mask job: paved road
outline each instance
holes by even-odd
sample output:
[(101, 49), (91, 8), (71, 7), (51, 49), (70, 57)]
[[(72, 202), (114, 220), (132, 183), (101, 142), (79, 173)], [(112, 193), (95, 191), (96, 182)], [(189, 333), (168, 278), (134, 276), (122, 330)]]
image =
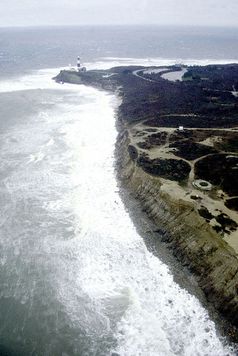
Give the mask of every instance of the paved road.
[(139, 77), (139, 78), (144, 80), (150, 82), (158, 83), (158, 81), (143, 77), (143, 76), (138, 74), (139, 72), (143, 72), (143, 70), (139, 69), (141, 70), (136, 70), (131, 73), (137, 77)]

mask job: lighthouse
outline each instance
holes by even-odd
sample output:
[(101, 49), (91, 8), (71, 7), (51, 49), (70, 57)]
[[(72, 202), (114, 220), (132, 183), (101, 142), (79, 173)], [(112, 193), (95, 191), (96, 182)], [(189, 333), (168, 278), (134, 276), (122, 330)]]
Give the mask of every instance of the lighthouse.
[(78, 55), (77, 62), (77, 67), (78, 73), (81, 69), (81, 67), (80, 58)]
[[(77, 58), (77, 70), (79, 73), (84, 72), (86, 72), (86, 67), (81, 66), (81, 61), (79, 55)], [(74, 70), (75, 72), (75, 69)]]

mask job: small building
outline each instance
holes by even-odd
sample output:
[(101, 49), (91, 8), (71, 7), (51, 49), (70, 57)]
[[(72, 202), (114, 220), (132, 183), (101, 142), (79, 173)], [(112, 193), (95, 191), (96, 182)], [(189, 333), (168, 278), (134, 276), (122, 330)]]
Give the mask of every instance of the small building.
[(184, 131), (184, 127), (183, 126), (179, 126), (179, 128), (178, 128), (180, 132)]

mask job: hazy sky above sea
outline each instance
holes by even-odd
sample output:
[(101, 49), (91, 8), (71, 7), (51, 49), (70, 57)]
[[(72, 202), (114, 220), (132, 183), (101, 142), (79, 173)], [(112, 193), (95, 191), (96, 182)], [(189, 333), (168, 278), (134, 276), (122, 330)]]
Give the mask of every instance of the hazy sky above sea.
[(1, 17), (0, 26), (63, 25), (109, 24), (122, 25), (129, 24), (186, 25), (238, 26), (238, 0), (84, 0), (0, 0), (0, 11)]

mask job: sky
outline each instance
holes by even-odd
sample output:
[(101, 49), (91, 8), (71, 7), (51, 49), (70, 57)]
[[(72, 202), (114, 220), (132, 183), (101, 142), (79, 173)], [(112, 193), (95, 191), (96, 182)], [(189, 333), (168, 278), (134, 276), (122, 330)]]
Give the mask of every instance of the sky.
[(238, 0), (84, 0), (0, 0), (0, 13), (1, 15), (0, 26), (30, 26), (53, 25), (112, 25), (140, 24), (151, 25), (190, 25), (213, 26), (238, 26)]

